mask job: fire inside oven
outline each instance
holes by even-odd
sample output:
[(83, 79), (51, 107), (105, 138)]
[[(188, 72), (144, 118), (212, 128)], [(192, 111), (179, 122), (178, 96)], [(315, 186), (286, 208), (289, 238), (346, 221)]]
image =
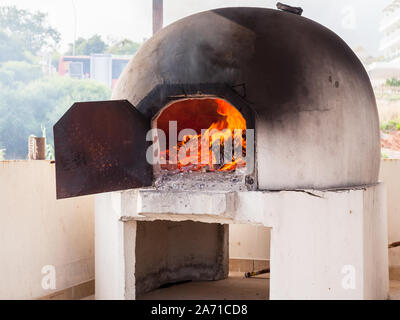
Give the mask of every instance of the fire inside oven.
[(182, 172), (232, 172), (243, 170), (246, 166), (246, 120), (238, 110), (225, 99), (207, 97), (209, 98), (194, 98), (175, 101), (166, 106), (154, 119), (152, 125), (157, 131), (157, 136), (159, 144), (159, 153), (154, 155), (159, 158), (159, 169), (163, 172), (175, 173)]

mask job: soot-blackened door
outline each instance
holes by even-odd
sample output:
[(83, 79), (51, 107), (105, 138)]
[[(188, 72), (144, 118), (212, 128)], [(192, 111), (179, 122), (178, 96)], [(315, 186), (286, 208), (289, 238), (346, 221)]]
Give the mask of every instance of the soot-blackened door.
[(75, 103), (54, 126), (54, 135), (56, 170), (57, 199), (67, 198), (98, 193), (122, 190), (152, 185), (152, 166), (146, 160), (146, 152), (149, 142), (146, 141), (146, 135), (150, 127), (150, 122), (126, 100)]

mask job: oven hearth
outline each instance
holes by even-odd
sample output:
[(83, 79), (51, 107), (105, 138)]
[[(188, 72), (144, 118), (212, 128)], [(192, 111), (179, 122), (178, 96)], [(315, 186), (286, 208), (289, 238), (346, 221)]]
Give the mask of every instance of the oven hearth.
[(185, 173), (179, 172), (177, 173), (166, 173), (162, 174), (156, 178), (154, 185), (156, 189), (164, 191), (190, 191), (194, 192), (203, 191), (244, 191), (251, 189), (252, 185), (246, 183), (246, 175), (239, 172), (230, 173), (212, 172), (205, 173), (201, 172), (189, 172)]

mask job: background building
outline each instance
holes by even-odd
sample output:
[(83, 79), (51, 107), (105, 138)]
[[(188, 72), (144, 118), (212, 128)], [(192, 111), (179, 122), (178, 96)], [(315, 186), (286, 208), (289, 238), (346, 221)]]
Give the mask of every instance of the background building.
[(383, 41), (382, 39), (380, 50), (383, 54), (386, 60), (392, 62), (400, 62), (400, 0), (393, 0), (383, 11), (383, 18), (381, 24), (380, 30), (383, 35)]
[(373, 62), (365, 65), (374, 86), (379, 86), (385, 84), (387, 80), (400, 78), (400, 0), (394, 0), (383, 9), (383, 15), (379, 30), (382, 36), (381, 44), (379, 50), (381, 54), (381, 58)]

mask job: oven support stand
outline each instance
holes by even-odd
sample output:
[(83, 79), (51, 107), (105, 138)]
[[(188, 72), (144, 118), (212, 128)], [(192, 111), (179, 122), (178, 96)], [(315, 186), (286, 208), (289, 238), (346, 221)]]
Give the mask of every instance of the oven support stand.
[[(216, 224), (257, 224), (272, 228), (271, 235), (271, 264), (270, 299), (387, 299), (389, 278), (388, 273), (388, 246), (386, 212), (386, 187), (382, 184), (357, 189), (334, 191), (287, 191), (277, 192), (187, 193), (183, 192), (165, 193), (149, 189), (126, 191), (95, 195), (95, 229), (96, 299), (135, 299), (135, 265), (143, 261), (136, 261), (135, 253), (137, 228), (139, 221), (193, 221)], [(222, 250), (224, 259), (221, 260), (222, 270), (226, 270), (227, 260), (227, 252)], [(226, 238), (222, 244), (226, 245)]]

